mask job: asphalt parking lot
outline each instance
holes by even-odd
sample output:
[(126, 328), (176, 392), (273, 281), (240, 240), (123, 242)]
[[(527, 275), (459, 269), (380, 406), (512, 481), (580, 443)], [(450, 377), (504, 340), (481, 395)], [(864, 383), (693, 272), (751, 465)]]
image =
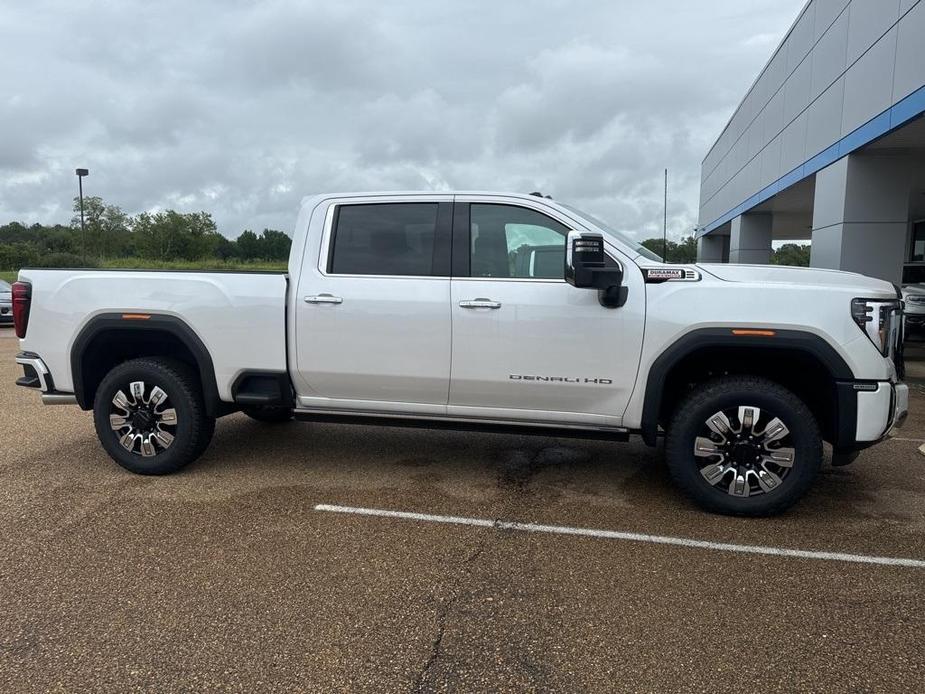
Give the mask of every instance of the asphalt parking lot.
[(73, 407), (43, 407), (36, 395), (14, 386), (16, 341), (5, 327), (0, 336), (0, 691), (586, 691), (920, 691), (925, 678), (925, 567), (767, 555), (628, 540), (321, 511), (322, 504), (595, 529), (777, 548), (925, 560), (925, 400), (925, 387), (914, 385), (909, 422), (900, 434), (841, 470), (826, 466), (813, 492), (798, 508), (779, 518), (758, 521), (705, 515), (675, 494), (657, 451), (633, 444), (311, 424), (261, 425), (237, 414), (219, 421), (213, 445), (198, 463), (175, 477), (147, 478), (126, 473), (107, 458), (96, 441), (90, 416)]

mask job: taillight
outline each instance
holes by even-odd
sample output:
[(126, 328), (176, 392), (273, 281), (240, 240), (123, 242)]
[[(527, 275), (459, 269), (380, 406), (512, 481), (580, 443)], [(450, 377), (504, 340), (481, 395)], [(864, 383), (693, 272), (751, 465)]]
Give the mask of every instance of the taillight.
[(12, 287), (13, 316), (14, 320), (15, 332), (18, 338), (24, 338), (27, 330), (31, 303), (31, 295), (32, 287), (30, 283), (24, 282), (14, 282)]

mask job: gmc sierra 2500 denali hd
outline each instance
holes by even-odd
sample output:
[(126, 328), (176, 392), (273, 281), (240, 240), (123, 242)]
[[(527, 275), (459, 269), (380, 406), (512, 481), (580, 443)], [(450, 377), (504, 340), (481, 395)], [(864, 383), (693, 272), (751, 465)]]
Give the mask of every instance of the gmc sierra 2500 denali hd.
[(823, 440), (832, 444), (835, 464), (848, 463), (856, 452), (884, 438), (907, 414), (908, 390), (901, 379), (902, 305), (894, 285), (859, 275), (813, 269), (731, 265), (666, 265), (643, 247), (573, 207), (535, 196), (483, 193), (435, 193), (321, 195), (305, 199), (296, 223), (288, 274), (23, 269), (13, 290), (16, 332), (21, 339), (22, 386), (41, 390), (47, 403), (73, 403), (92, 411), (99, 440), (115, 462), (138, 474), (170, 473), (195, 460), (210, 443), (216, 418), (239, 410), (260, 421), (281, 422), (296, 419), (394, 425), (441, 426), (625, 439), (635, 433), (651, 446), (664, 431), (669, 469), (681, 488), (707, 510), (761, 516), (781, 511), (807, 492), (823, 459)]

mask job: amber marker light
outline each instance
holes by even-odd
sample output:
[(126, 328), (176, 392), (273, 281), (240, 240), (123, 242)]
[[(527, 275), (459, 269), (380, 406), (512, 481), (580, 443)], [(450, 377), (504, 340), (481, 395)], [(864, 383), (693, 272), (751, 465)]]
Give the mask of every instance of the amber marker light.
[(736, 336), (759, 336), (772, 337), (776, 335), (776, 332), (772, 330), (754, 329), (732, 329), (732, 334)]

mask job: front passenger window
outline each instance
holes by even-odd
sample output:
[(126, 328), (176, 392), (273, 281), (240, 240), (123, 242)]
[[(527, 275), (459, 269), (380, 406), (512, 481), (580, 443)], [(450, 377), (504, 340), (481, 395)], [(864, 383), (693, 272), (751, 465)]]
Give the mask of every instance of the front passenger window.
[(470, 207), (471, 231), (470, 235), (471, 277), (560, 279), (564, 278), (565, 245), (569, 228), (545, 215), (527, 208), (509, 205), (472, 203)]

